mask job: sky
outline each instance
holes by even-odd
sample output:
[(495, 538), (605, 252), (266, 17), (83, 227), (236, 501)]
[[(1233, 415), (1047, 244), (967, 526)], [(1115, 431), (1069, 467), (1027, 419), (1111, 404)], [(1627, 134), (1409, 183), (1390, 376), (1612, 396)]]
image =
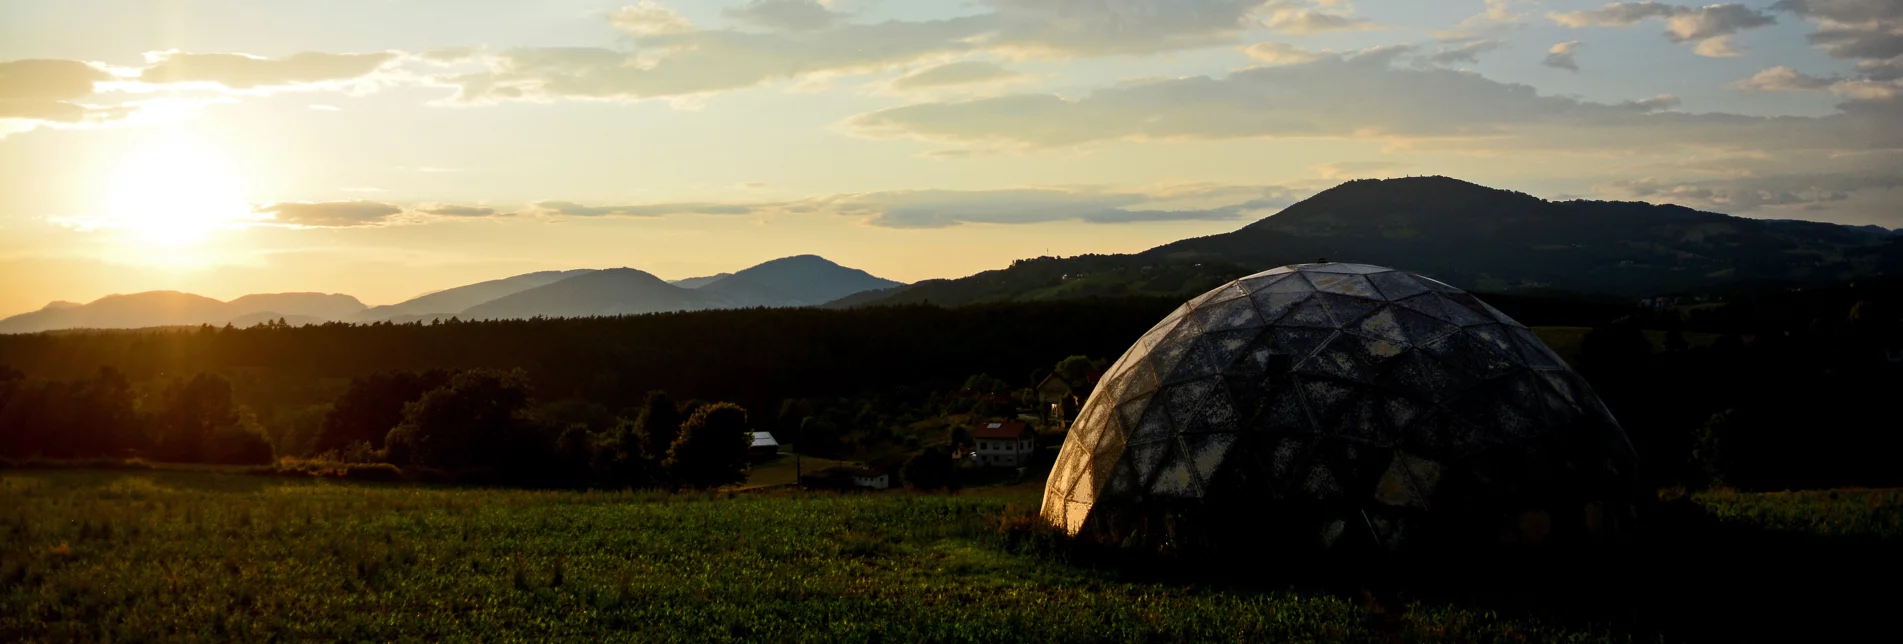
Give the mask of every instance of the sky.
[(1506, 0), (335, 0), (7, 0), (0, 11), (0, 316), (113, 294), (170, 288), (225, 299), (256, 292), (347, 292), (375, 306), (447, 287), (537, 270), (631, 266), (671, 279), (731, 271), (774, 258), (809, 252), (898, 281), (965, 276), (1025, 257), (1137, 251), (1178, 239), (1229, 231), (1349, 178), (1442, 175), (1551, 198), (1645, 200), (1745, 216), (1903, 227), (1903, 8), (1898, 0), (1788, 0), (1711, 4)]

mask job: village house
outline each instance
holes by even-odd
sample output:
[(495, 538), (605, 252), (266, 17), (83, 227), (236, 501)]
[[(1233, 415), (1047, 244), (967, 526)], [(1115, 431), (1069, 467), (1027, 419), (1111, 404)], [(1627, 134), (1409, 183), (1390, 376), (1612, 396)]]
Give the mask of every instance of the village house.
[(1036, 436), (1027, 423), (1009, 420), (989, 420), (981, 423), (970, 432), (976, 447), (973, 452), (973, 457), (977, 465), (992, 467), (1022, 467), (1027, 465), (1036, 449)]
[(770, 432), (757, 431), (752, 433), (752, 442), (748, 451), (749, 457), (755, 460), (761, 460), (771, 458), (777, 455), (779, 451), (779, 444)]

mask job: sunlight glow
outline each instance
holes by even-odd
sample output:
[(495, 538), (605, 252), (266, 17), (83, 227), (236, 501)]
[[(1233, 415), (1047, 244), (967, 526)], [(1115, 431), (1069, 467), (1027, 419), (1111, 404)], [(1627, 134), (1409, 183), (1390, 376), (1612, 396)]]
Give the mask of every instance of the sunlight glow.
[(106, 217), (99, 224), (103, 227), (118, 228), (130, 233), (130, 245), (145, 247), (131, 251), (145, 259), (165, 264), (176, 264), (191, 258), (192, 252), (215, 231), (237, 228), (259, 218), (245, 201), (239, 177), (215, 150), (191, 139), (174, 137), (158, 141), (125, 158), (109, 179)]

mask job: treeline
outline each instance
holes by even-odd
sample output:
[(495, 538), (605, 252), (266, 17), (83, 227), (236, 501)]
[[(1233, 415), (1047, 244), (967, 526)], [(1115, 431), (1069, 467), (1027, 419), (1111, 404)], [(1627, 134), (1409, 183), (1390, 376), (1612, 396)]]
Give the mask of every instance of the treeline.
[[(228, 462), (264, 457), (333, 454), (337, 459), (460, 469), (576, 485), (662, 485), (707, 480), (667, 466), (679, 428), (714, 399), (757, 412), (742, 424), (800, 444), (802, 453), (843, 457), (870, 452), (913, 451), (942, 442), (945, 425), (919, 422), (952, 415), (1007, 416), (1040, 406), (1029, 391), (1060, 357), (1079, 354), (1110, 362), (1179, 302), (1151, 298), (940, 307), (908, 306), (848, 310), (764, 309), (600, 318), (423, 324), (73, 332), (0, 337), (0, 363), (19, 367), (1, 374), (0, 453), (62, 457), (140, 452), (160, 458)], [(1778, 486), (1903, 484), (1903, 470), (1886, 463), (1903, 445), (1891, 402), (1903, 385), (1903, 286), (1872, 282), (1821, 289), (1768, 291), (1649, 312), (1600, 300), (1488, 296), (1489, 301), (1530, 325), (1591, 326), (1574, 362), (1626, 427), (1654, 482)], [(688, 402), (657, 403), (654, 391), (667, 391)], [(940, 428), (934, 437), (906, 429), (914, 424)]]
[[(1635, 315), (1592, 331), (1584, 338), (1576, 364), (1626, 429), (1654, 481), (1769, 489), (1847, 485), (1886, 486), (1903, 484), (1903, 469), (1894, 464), (1895, 455), (1903, 452), (1903, 425), (1896, 422), (1895, 399), (1903, 389), (1903, 289), (1894, 284), (1869, 284), (1763, 294), (1726, 303)], [(1686, 329), (1723, 334), (1694, 346)]]
[(89, 378), (66, 381), (27, 379), (18, 370), (0, 369), (0, 458), (144, 458), (174, 462), (265, 465), (278, 456), (300, 456), (331, 464), (383, 463), (444, 473), (466, 480), (542, 485), (610, 487), (710, 487), (744, 481), (752, 431), (746, 410), (732, 403), (675, 402), (663, 392), (650, 392), (635, 416), (592, 425), (565, 417), (562, 406), (540, 406), (523, 371), (486, 369), (384, 373), (357, 379), (325, 415), (313, 437), (281, 435), (275, 448), (249, 408), (233, 402), (230, 382), (217, 374), (163, 380), (151, 391), (141, 392), (120, 372), (108, 367)]
[(274, 451), (251, 410), (234, 402), (229, 381), (214, 374), (200, 374), (191, 378), (161, 377), (137, 389), (122, 371), (103, 366), (91, 377), (66, 381), (29, 379), (15, 369), (0, 367), (0, 457), (84, 458), (93, 457), (119, 458), (137, 456), (171, 461), (240, 464), (269, 462)]
[(275, 417), (299, 407), (332, 401), (346, 380), (379, 372), (522, 368), (543, 400), (586, 399), (616, 411), (640, 405), (645, 392), (661, 389), (682, 397), (730, 400), (750, 409), (776, 410), (783, 400), (854, 396), (899, 386), (948, 391), (974, 373), (992, 373), (1015, 381), (1065, 355), (1115, 356), (1181, 302), (1153, 298), (985, 305), (950, 309), (930, 306), (881, 307), (857, 310), (765, 309), (692, 312), (618, 317), (414, 324), (328, 325), (291, 328), (211, 328), (0, 335), (0, 361), (37, 378), (68, 379), (84, 377), (100, 366), (114, 366), (136, 382), (166, 374), (227, 373), (259, 413)]

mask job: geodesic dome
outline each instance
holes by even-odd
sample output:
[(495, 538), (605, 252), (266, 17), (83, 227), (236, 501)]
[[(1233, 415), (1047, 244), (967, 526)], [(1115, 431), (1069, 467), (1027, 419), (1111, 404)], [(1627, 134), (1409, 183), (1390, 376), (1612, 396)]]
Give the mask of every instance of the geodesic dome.
[(1106, 373), (1077, 416), (1048, 480), (1041, 513), (1065, 531), (1115, 538), (1187, 515), (1214, 519), (1227, 530), (1261, 531), (1326, 546), (1356, 543), (1395, 549), (1432, 540), (1525, 542), (1616, 536), (1634, 515), (1637, 460), (1621, 428), (1585, 382), (1528, 328), (1468, 293), (1431, 279), (1397, 270), (1360, 264), (1318, 263), (1282, 267), (1238, 279), (1188, 301), (1141, 337)]

